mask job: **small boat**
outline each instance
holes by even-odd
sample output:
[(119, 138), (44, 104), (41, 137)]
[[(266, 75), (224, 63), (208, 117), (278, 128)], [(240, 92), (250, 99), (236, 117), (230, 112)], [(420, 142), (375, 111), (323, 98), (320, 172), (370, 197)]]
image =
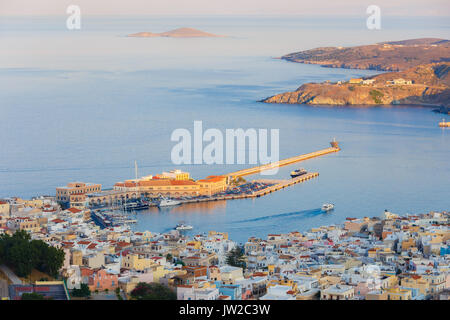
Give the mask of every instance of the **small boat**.
[(295, 170), (290, 173), (291, 177), (293, 178), (306, 174), (307, 172), (304, 168), (300, 168), (300, 169)]
[(162, 197), (159, 203), (158, 204), (159, 207), (172, 206), (178, 205), (182, 203), (179, 201), (174, 200), (167, 198)]
[(190, 225), (186, 225), (182, 223), (178, 224), (177, 225), (175, 228), (177, 230), (191, 230), (194, 228)]
[(325, 212), (327, 212), (334, 209), (334, 205), (332, 204), (326, 203), (325, 205), (324, 203), (321, 210)]

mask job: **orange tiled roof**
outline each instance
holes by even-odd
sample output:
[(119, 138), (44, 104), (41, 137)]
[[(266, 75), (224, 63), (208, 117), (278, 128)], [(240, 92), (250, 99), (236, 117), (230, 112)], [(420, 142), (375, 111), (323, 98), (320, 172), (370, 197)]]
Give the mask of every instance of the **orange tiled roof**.
[(204, 179), (199, 180), (196, 182), (219, 182), (225, 180), (223, 179), (227, 179), (223, 176), (209, 176)]
[(156, 180), (149, 180), (141, 181), (137, 184), (140, 186), (169, 186), (176, 185), (180, 186), (185, 185), (196, 185), (198, 184), (194, 182), (189, 180), (171, 180), (160, 179)]

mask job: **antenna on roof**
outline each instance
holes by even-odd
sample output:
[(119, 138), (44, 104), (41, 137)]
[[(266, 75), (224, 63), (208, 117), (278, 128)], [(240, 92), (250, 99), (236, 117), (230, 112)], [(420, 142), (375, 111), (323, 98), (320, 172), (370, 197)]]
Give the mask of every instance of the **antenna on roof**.
[(135, 159), (135, 180), (139, 179), (138, 178), (138, 171), (137, 162)]

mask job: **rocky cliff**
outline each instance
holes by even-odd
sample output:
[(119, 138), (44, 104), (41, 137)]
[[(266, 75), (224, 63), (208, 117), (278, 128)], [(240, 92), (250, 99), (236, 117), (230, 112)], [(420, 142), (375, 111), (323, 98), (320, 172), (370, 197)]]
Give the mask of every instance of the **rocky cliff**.
[[(372, 81), (357, 83), (344, 82), (332, 83), (308, 83), (301, 86), (296, 90), (292, 92), (281, 93), (263, 100), (263, 102), (270, 103), (308, 104), (315, 105), (360, 105), (417, 104), (450, 105), (450, 63), (445, 62), (417, 66), (402, 72), (393, 72), (381, 74), (367, 79)], [(403, 84), (398, 79), (404, 79), (408, 84)]]

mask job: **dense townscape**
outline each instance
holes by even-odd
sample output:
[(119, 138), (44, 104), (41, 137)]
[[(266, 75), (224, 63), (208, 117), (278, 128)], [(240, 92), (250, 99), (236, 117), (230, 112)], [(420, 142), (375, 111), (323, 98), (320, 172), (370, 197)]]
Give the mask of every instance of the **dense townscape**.
[[(125, 223), (116, 226), (104, 227), (92, 220), (92, 209), (70, 207), (65, 209), (52, 197), (40, 197), (30, 200), (11, 198), (0, 201), (0, 299), (120, 299), (237, 300), (255, 299), (266, 300), (352, 300), (356, 299), (377, 300), (448, 300), (450, 290), (450, 233), (448, 212), (435, 212), (402, 216), (386, 211), (378, 217), (346, 218), (342, 225), (321, 226), (305, 232), (294, 231), (284, 234), (269, 234), (266, 239), (251, 237), (242, 245), (233, 242), (226, 233), (212, 231), (187, 237), (182, 231), (175, 230), (165, 233), (142, 232), (134, 231)], [(26, 249), (41, 248), (42, 257), (27, 269), (26, 261), (21, 270), (9, 260), (21, 261), (21, 256), (7, 254), (11, 247), (29, 241), (33, 244)], [(64, 254), (56, 271), (43, 260), (46, 254), (58, 255), (47, 248), (56, 248)]]

